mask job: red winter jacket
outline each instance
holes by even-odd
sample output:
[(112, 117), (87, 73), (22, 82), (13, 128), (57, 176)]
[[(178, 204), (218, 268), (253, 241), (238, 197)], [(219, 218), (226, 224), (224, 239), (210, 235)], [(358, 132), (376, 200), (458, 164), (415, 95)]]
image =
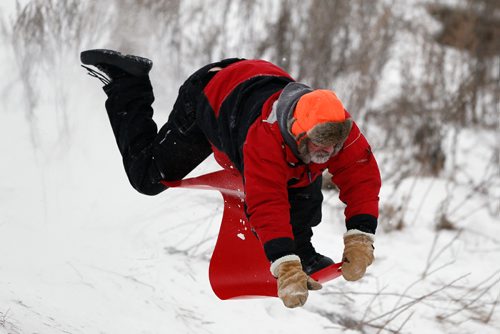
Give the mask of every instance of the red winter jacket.
[[(310, 184), (327, 168), (333, 176), (333, 181), (340, 190), (340, 200), (346, 204), (345, 213), (347, 229), (357, 228), (374, 234), (378, 215), (378, 197), (381, 181), (378, 166), (367, 141), (354, 122), (350, 133), (341, 150), (325, 164), (303, 164), (297, 157), (289, 140), (285, 140), (284, 130), (276, 118), (276, 104), (282, 93), (292, 86), (293, 79), (284, 71), (271, 63), (260, 60), (243, 60), (227, 67), (218, 72), (205, 88), (206, 108), (202, 113), (204, 121), (201, 126), (212, 144), (218, 160), (223, 159), (220, 152), (223, 152), (244, 177), (246, 206), (250, 224), (255, 230), (266, 251), (266, 254), (271, 261), (284, 254), (293, 252), (293, 236), (289, 213), (288, 190), (289, 184), (293, 181), (293, 187), (304, 187)], [(288, 113), (293, 112), (293, 108), (281, 112)]]

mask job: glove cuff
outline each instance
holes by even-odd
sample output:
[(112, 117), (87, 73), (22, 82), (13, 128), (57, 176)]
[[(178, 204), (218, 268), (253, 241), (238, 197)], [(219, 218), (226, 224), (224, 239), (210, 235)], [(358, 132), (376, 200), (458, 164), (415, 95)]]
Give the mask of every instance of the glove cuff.
[(364, 235), (370, 239), (373, 244), (375, 240), (375, 235), (371, 233), (364, 232), (356, 229), (351, 229), (344, 234), (344, 238), (353, 235)]
[(275, 277), (277, 277), (277, 270), (280, 265), (285, 262), (292, 261), (297, 261), (300, 263), (300, 257), (294, 254), (290, 254), (279, 258), (273, 262), (272, 263), (270, 267), (271, 274)]

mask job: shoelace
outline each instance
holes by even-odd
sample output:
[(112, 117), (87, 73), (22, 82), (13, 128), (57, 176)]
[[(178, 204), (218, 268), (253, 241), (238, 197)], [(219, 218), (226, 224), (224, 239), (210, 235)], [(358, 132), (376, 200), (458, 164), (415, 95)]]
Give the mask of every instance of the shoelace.
[[(107, 85), (111, 83), (111, 79), (106, 76), (103, 74), (89, 67), (82, 65), (80, 65), (84, 68), (89, 72), (87, 74), (98, 79), (105, 85)], [(96, 65), (96, 66), (100, 71), (105, 72), (99, 67), (101, 66)]]

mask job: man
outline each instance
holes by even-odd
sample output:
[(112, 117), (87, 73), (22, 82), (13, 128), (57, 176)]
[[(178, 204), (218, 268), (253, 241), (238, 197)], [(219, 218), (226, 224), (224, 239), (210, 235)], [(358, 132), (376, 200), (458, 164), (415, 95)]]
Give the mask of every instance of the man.
[(333, 175), (333, 182), (339, 187), (341, 200), (346, 204), (345, 212), (347, 232), (344, 236), (343, 275), (346, 280), (359, 280), (373, 260), (373, 244), (378, 214), (378, 195), (381, 184), (378, 167), (369, 145), (333, 91), (327, 90), (314, 90), (303, 84), (295, 82), (291, 76), (279, 67), (263, 60), (228, 59), (205, 66), (190, 76), (180, 88), (178, 97), (167, 122), (159, 131), (152, 118), (154, 97), (148, 74), (153, 64), (149, 59), (99, 49), (85, 51), (80, 55), (83, 64), (96, 66), (102, 74), (88, 67), (89, 73), (105, 83), (104, 90), (107, 95), (106, 108), (123, 160), (125, 169), (132, 186), (141, 193), (155, 195), (166, 189), (161, 180), (173, 181), (182, 179), (213, 152), (218, 162), (225, 168), (236, 168), (243, 176), (246, 210), (250, 224), (255, 231), (271, 264), (270, 270), (277, 279), (279, 296), (287, 307), (303, 306), (310, 290), (320, 289), (321, 285), (307, 276), (334, 263), (331, 259), (316, 252), (311, 242), (312, 228), (320, 223), (323, 197), (321, 191), (321, 173), (327, 168)]

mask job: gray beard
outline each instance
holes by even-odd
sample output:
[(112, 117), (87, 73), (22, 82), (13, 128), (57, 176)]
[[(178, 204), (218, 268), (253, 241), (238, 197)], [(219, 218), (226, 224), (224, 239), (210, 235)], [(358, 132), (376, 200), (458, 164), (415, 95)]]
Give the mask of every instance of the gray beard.
[(314, 153), (309, 153), (310, 159), (313, 163), (320, 164), (326, 163), (330, 158), (331, 156), (331, 154), (329, 154), (321, 152), (316, 152)]

